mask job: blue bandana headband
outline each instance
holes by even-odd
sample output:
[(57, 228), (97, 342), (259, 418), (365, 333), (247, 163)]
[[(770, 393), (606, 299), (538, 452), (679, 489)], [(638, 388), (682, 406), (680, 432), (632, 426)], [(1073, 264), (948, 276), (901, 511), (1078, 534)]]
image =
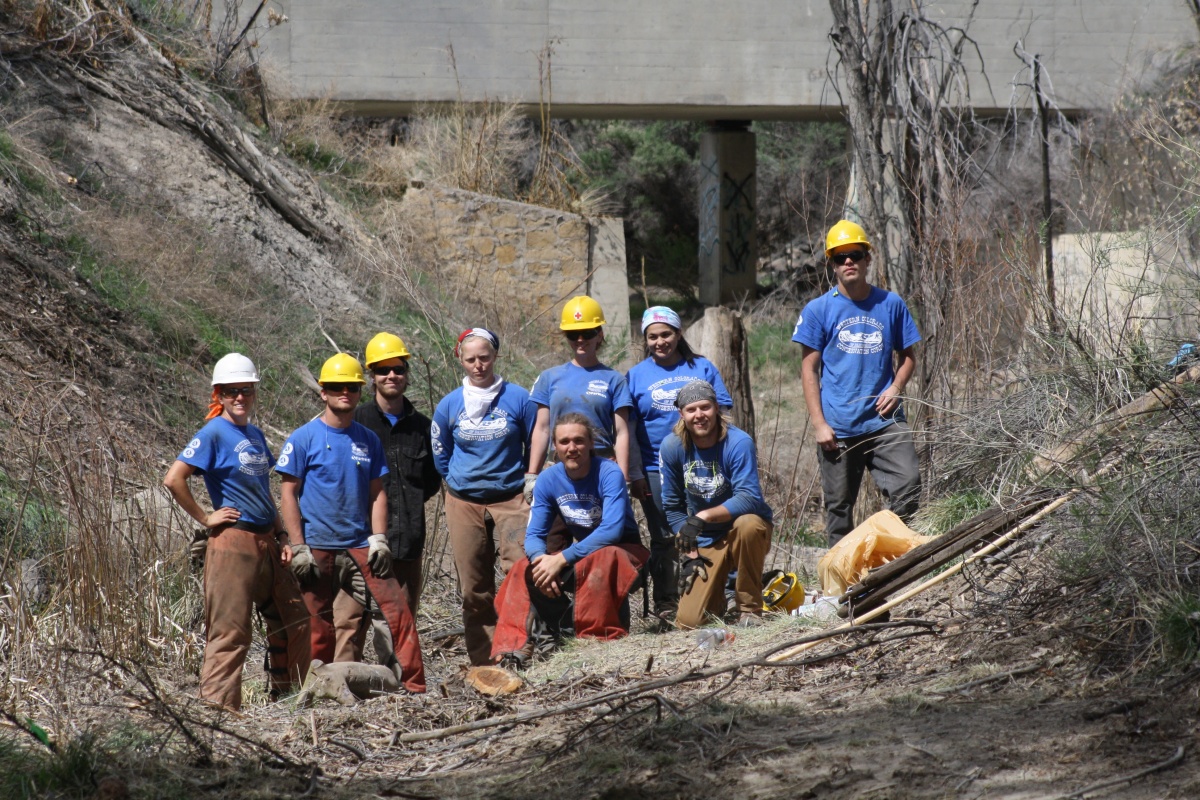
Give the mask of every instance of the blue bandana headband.
[(680, 317), (675, 311), (668, 307), (664, 306), (655, 306), (646, 309), (642, 317), (641, 326), (641, 330), (643, 334), (650, 325), (658, 323), (665, 324), (677, 330), (682, 330), (682, 325)]

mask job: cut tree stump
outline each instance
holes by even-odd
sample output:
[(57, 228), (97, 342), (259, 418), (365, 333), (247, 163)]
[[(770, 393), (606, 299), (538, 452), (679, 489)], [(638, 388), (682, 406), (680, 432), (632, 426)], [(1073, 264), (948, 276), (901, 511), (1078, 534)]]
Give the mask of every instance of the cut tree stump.
[(717, 306), (707, 308), (703, 317), (686, 330), (685, 337), (692, 349), (711, 361), (719, 372), (734, 401), (733, 412), (733, 424), (751, 436), (755, 437), (755, 415), (751, 391), (748, 351), (748, 341), (741, 314), (724, 307)]
[(497, 666), (474, 666), (469, 669), (465, 679), (465, 683), (484, 695), (497, 696), (512, 694), (522, 688), (523, 682), (521, 678), (508, 670)]

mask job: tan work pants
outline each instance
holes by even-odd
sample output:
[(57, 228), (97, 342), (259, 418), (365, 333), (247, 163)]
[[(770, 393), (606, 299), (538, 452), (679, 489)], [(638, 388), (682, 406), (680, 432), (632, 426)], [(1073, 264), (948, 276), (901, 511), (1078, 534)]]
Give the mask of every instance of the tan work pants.
[(466, 644), (471, 663), (477, 666), (491, 664), (492, 641), (498, 614), (495, 608), (497, 554), (502, 572), (506, 575), (515, 563), (525, 557), (524, 540), (530, 510), (521, 493), (500, 502), (474, 503), (447, 493), (445, 510), (449, 535), (463, 600), (463, 620)]
[(257, 607), (267, 623), (268, 670), (271, 692), (276, 693), (299, 687), (307, 673), (311, 657), (309, 614), (294, 576), (280, 561), (280, 548), (273, 534), (258, 534), (234, 528), (214, 528), (207, 543), (204, 578), (206, 646), (200, 680), (200, 697), (237, 711), (242, 705), (242, 670), (252, 640), (251, 607)]
[(772, 524), (758, 515), (743, 515), (734, 520), (731, 530), (711, 547), (699, 547), (700, 554), (712, 561), (712, 566), (707, 568), (707, 579), (697, 578), (688, 592), (680, 598), (676, 621), (677, 627), (691, 629), (704, 625), (706, 612), (720, 619), (726, 608), (724, 589), (729, 571), (737, 570), (735, 589), (740, 612), (761, 614), (763, 602), (762, 595), (762, 570), (771, 543)]
[[(336, 639), (334, 662), (361, 662), (368, 628), (372, 631), (373, 646), (380, 663), (387, 663), (388, 655), (394, 652), (390, 629), (377, 604), (367, 594), (365, 580), (356, 569), (350, 576), (351, 591), (339, 591), (333, 602), (333, 621)], [(415, 620), (422, 583), (421, 559), (403, 560), (393, 559), (391, 572), (398, 582)], [(365, 610), (370, 598), (370, 611)]]

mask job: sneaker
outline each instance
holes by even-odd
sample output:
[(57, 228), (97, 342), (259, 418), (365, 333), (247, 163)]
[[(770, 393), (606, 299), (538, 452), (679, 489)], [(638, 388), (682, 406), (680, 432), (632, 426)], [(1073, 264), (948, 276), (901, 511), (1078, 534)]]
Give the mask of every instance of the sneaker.
[(751, 612), (742, 612), (736, 624), (739, 628), (755, 628), (763, 625), (764, 621), (761, 615), (755, 614)]
[(726, 588), (724, 592), (726, 603), (725, 615), (736, 613), (739, 608), (736, 592), (730, 588)]

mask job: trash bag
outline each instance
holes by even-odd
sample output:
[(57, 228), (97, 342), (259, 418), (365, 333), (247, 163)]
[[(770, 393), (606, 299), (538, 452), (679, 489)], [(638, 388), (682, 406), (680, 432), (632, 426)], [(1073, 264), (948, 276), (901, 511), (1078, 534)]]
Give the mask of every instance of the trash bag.
[(871, 569), (882, 565), (933, 539), (916, 533), (907, 527), (893, 511), (885, 510), (873, 515), (844, 537), (821, 558), (818, 568), (823, 594), (836, 597), (843, 594), (849, 586), (854, 585)]

